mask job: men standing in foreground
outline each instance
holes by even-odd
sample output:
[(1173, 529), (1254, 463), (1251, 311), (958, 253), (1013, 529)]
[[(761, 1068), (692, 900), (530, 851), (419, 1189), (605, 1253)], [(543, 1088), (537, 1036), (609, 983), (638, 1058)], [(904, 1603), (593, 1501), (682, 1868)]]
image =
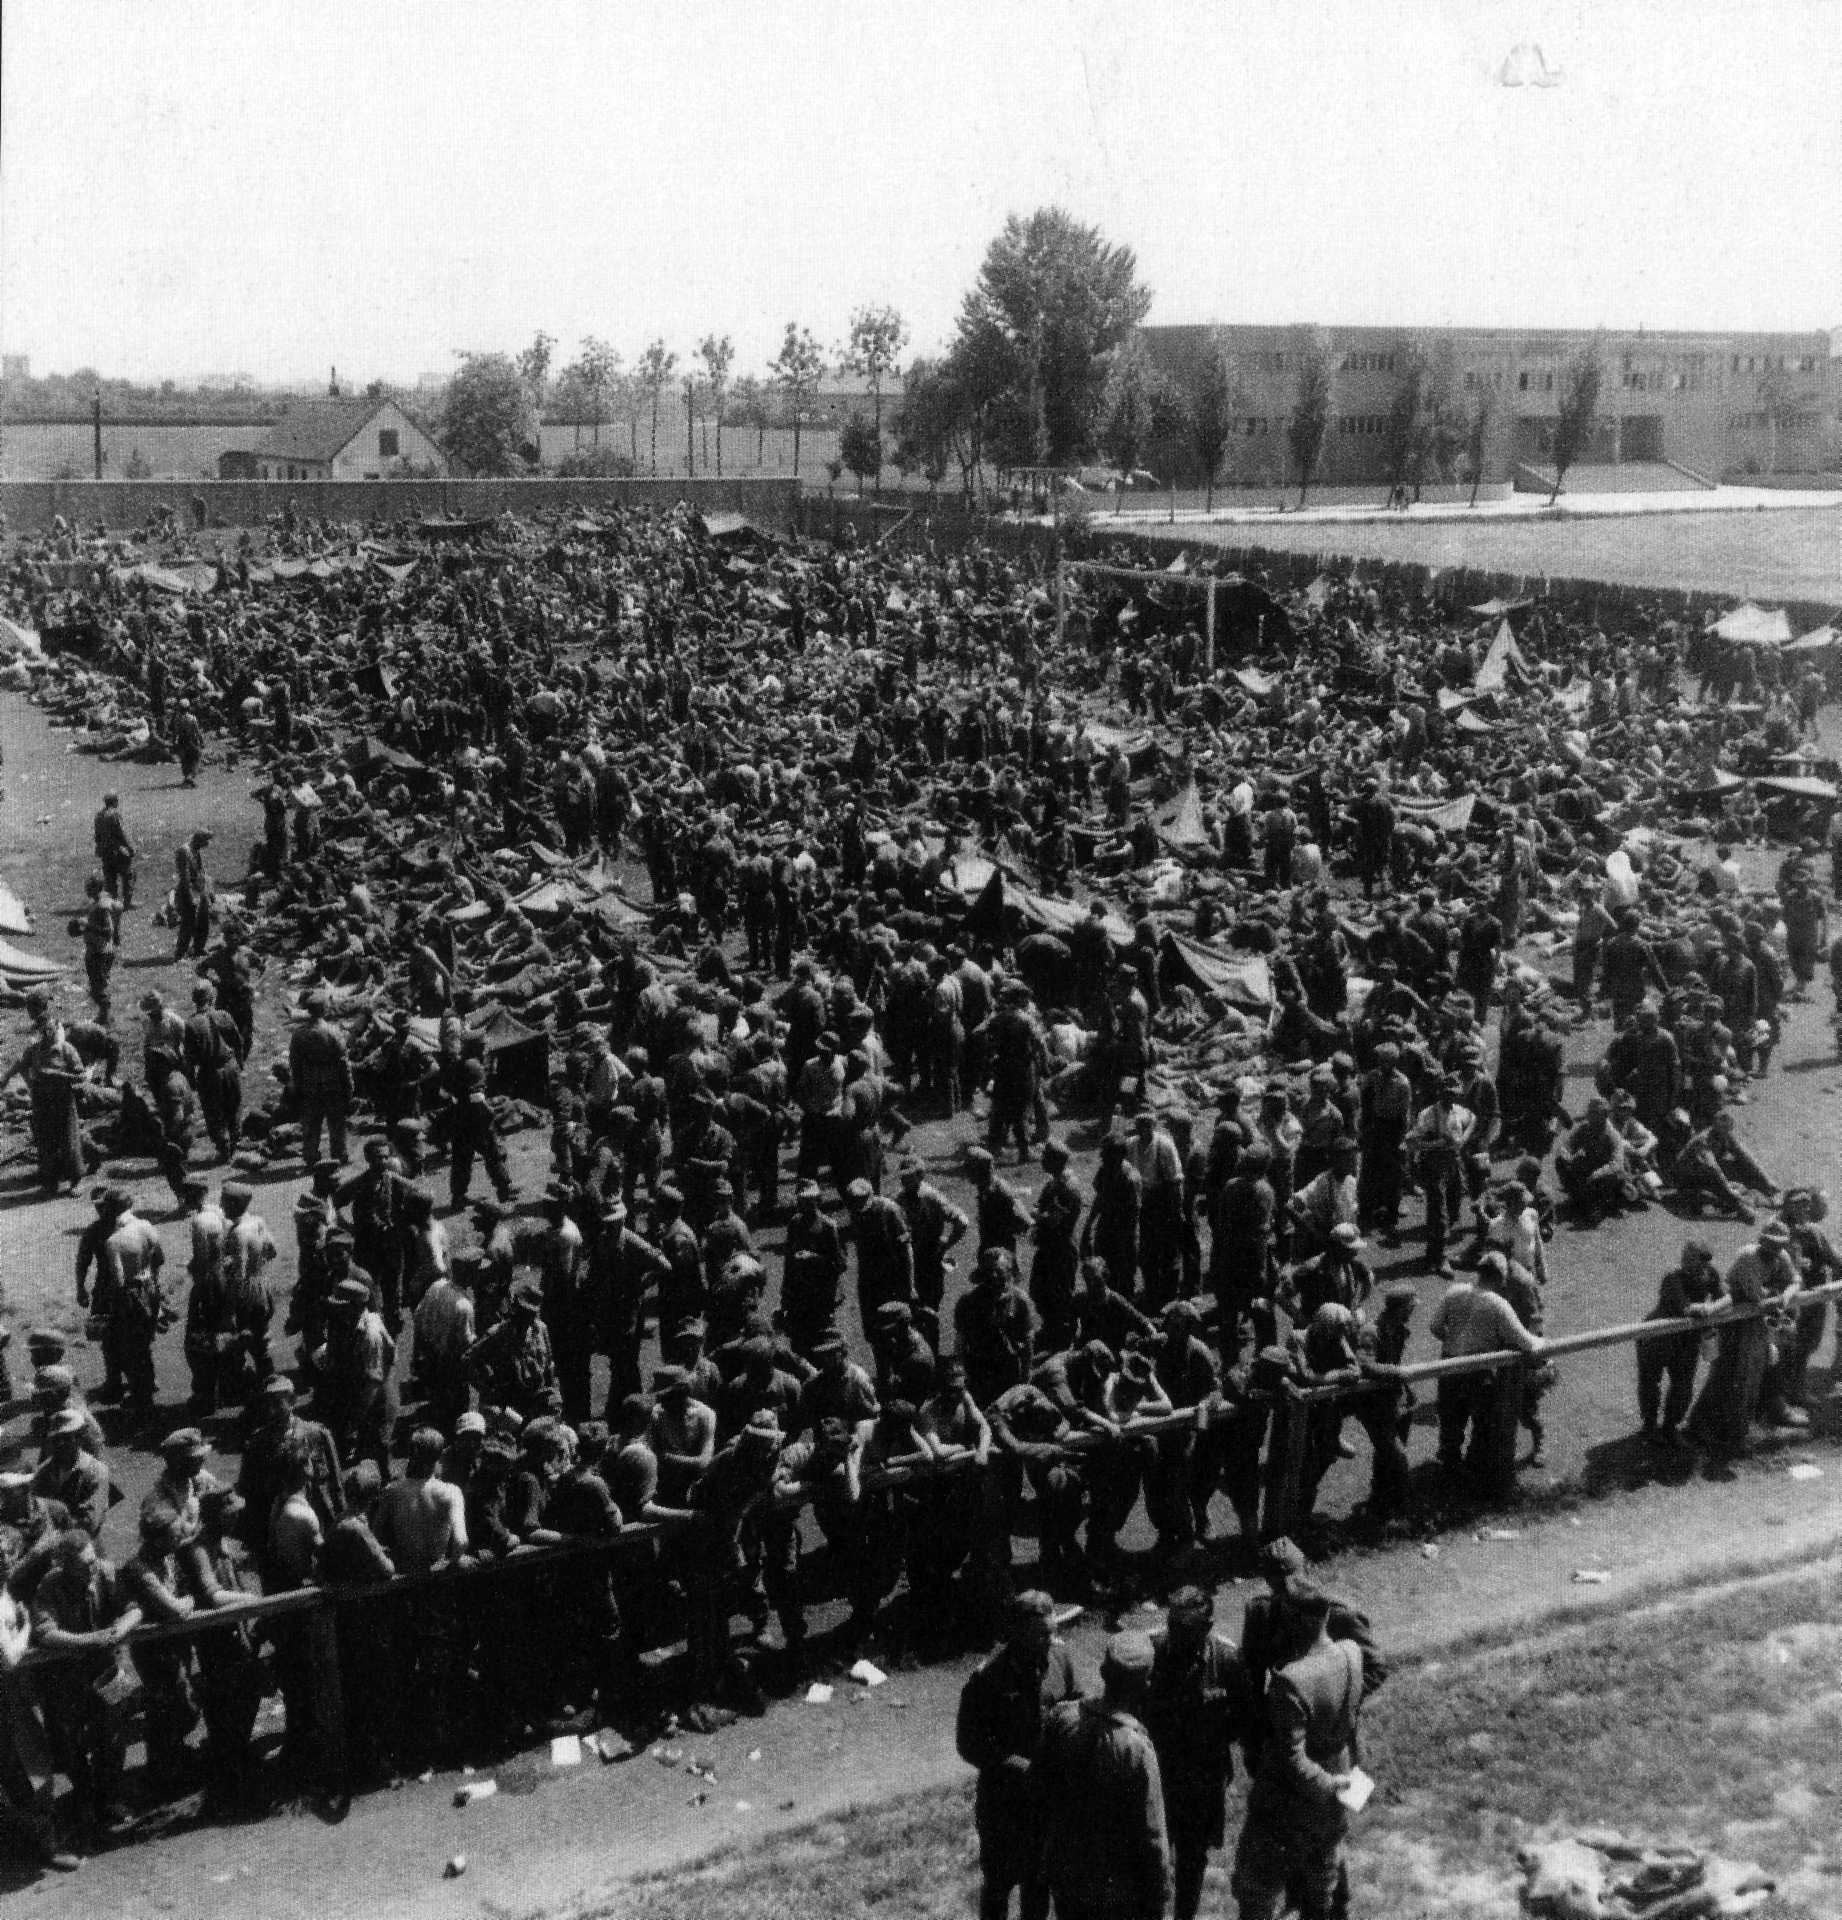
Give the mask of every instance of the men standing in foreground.
[(1046, 1920), (1049, 1890), (1042, 1840), (1044, 1809), (1035, 1770), (1047, 1715), (1064, 1704), (1081, 1698), (1068, 1650), (1052, 1631), (1053, 1603), (1047, 1593), (1026, 1590), (1011, 1602), (1004, 1644), (969, 1677), (960, 1696), (956, 1734), (959, 1756), (978, 1770), (975, 1809), (982, 1880), (979, 1920), (1006, 1920), (1012, 1887), (1018, 1888), (1020, 1920)]
[(1304, 1650), (1275, 1672), (1267, 1690), (1264, 1738), (1235, 1859), (1231, 1883), (1241, 1920), (1278, 1920), (1290, 1907), (1305, 1920), (1342, 1920), (1349, 1906), (1344, 1846), (1349, 1814), (1344, 1801), (1358, 1757), (1358, 1719), (1364, 1691), (1363, 1653), (1354, 1643), (1329, 1637), (1330, 1597), (1316, 1586), (1298, 1579), (1287, 1588), (1286, 1613)]
[(1154, 1662), (1153, 1642), (1141, 1633), (1120, 1633), (1110, 1639), (1102, 1665), (1103, 1696), (1098, 1700), (1084, 1700), (1056, 1709), (1045, 1726), (1040, 1767), (1046, 1869), (1058, 1920), (1162, 1920), (1170, 1881), (1170, 1853), (1159, 1764), (1155, 1750), (1137, 1714), (1144, 1701)]

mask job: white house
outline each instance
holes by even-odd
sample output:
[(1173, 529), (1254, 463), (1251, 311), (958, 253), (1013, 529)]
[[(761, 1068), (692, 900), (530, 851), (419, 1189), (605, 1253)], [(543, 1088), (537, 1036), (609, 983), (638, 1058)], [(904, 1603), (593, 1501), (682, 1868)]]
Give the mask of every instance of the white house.
[(446, 474), (448, 464), (438, 443), (394, 399), (361, 397), (298, 402), (253, 451), (259, 477), (267, 480), (380, 479), (427, 473)]

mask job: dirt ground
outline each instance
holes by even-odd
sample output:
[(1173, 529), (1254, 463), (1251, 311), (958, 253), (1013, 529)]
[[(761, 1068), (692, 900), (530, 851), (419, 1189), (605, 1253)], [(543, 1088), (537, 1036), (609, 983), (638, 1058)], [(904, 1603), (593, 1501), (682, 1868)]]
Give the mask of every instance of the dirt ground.
[[(950, 1712), (958, 1668), (901, 1676), (856, 1707), (787, 1705), (710, 1743), (720, 1781), (712, 1787), (646, 1760), (558, 1776), (529, 1798), (511, 1793), (461, 1814), (450, 1811), (453, 1777), (364, 1798), (336, 1831), (304, 1817), (178, 1834), (92, 1862), (69, 1888), (40, 1885), (30, 1897), (47, 1911), (89, 1913), (346, 1912), (373, 1905), (386, 1886), (395, 1912), (513, 1913), (564, 1906), (619, 1874), (681, 1861), (729, 1838), (952, 1775)], [(1581, 1597), (1617, 1606), (1635, 1584), (1819, 1547), (1835, 1523), (1836, 1454), (1818, 1443), (1826, 1479), (1790, 1482), (1784, 1453), (1767, 1458), (1730, 1485), (1676, 1485), (1688, 1469), (1660, 1470), (1635, 1444), (1630, 1352), (1616, 1350), (1570, 1361), (1549, 1404), (1549, 1467), (1523, 1476), (1529, 1514), (1512, 1542), (1447, 1535), (1428, 1558), (1423, 1547), (1339, 1554), (1331, 1573), (1372, 1609), (1385, 1634), (1416, 1644), (1513, 1627)], [(182, 790), (173, 768), (106, 763), (67, 751), (71, 738), (12, 693), (1, 695), (0, 874), (36, 913), (39, 949), (71, 960), (63, 1007), (85, 1017), (77, 944), (64, 933), (90, 866), (90, 821), (105, 789), (117, 787), (140, 854), (140, 908), (128, 918), (116, 1002), (130, 1063), (139, 1056), (138, 995), (149, 984), (188, 989), (190, 969), (170, 966), (171, 933), (152, 925), (178, 843), (201, 824), (217, 834), (210, 861), (222, 884), (241, 872), (259, 825), (250, 767), (225, 768), (215, 752), (199, 790)], [(1795, 1007), (1771, 1076), (1741, 1115), (1744, 1136), (1781, 1182), (1829, 1184), (1842, 1131), (1842, 1078), (1824, 997)], [(91, 1212), (86, 1198), (38, 1200), (23, 1128), (12, 1130), (0, 1173), (0, 1280), (7, 1323), (17, 1331), (47, 1319), (82, 1334), (70, 1277), (75, 1241)], [(1550, 1250), (1549, 1332), (1641, 1318), (1688, 1229), (1661, 1210), (1587, 1234), (1563, 1228)], [(966, 1206), (958, 1159), (980, 1122), (964, 1117), (910, 1136), (939, 1184)], [(285, 1247), (278, 1285), (292, 1284), (289, 1219), (299, 1183), (292, 1163), (257, 1181), (257, 1205)], [(263, 983), (252, 1084), (285, 1047), (284, 980), (273, 965)], [(142, 1450), (119, 1458), (126, 1498), (112, 1513), (104, 1546), (129, 1552), (139, 1492), (157, 1464)], [(186, 1385), (176, 1330), (159, 1349), (162, 1428), (178, 1423)], [(1327, 1481), (1322, 1509), (1339, 1515), (1366, 1491), (1367, 1451)], [(523, 1194), (541, 1191), (546, 1143), (534, 1132), (517, 1141), (512, 1166)], [(166, 1189), (143, 1162), (114, 1168), (163, 1221)], [(1077, 1151), (1077, 1177), (1091, 1174), (1097, 1129), (1080, 1119), (1057, 1127)], [(1607, 1038), (1603, 1022), (1577, 1036), (1569, 1053), (1577, 1085)], [(1607, 1588), (1573, 1587), (1572, 1571), (1588, 1565), (1620, 1569)], [(1702, 1225), (1724, 1259), (1746, 1236), (1737, 1225)], [(24, 1042), (23, 1015), (0, 1016), (7, 1062)], [(463, 1879), (440, 1883), (441, 1862), (464, 1850), (472, 1863)], [(183, 1235), (163, 1223), (171, 1269), (183, 1270)], [(94, 1384), (100, 1359), (79, 1346), (78, 1377)], [(1766, 884), (1776, 856), (1760, 850), (1748, 875)], [(1415, 1255), (1376, 1251), (1384, 1277)], [(1819, 1392), (1834, 1372), (1827, 1343), (1816, 1364)], [(1440, 1283), (1422, 1278), (1423, 1326)], [(1006, 1172), (1033, 1193), (1039, 1168)], [(1834, 1434), (1837, 1408), (1827, 1406), (1818, 1438)], [(1432, 1451), (1425, 1432), (1414, 1441), (1416, 1460)], [(18, 1448), (15, 1422), (0, 1451)], [(450, 1218), (457, 1245), (470, 1229)], [(1422, 1332), (1410, 1357), (1431, 1351)]]

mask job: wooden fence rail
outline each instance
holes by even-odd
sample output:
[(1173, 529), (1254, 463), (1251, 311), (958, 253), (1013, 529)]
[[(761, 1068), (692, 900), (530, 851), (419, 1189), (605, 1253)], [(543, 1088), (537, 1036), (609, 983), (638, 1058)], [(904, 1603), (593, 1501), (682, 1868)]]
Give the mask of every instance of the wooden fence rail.
[[(1547, 1340), (1537, 1354), (1493, 1352), (1395, 1366), (1369, 1365), (1361, 1379), (1312, 1385), (1287, 1382), (1257, 1397), (1268, 1404), (1270, 1422), (1262, 1487), (1260, 1530), (1267, 1539), (1292, 1531), (1300, 1517), (1312, 1410), (1389, 1388), (1483, 1375), (1490, 1381), (1479, 1413), (1483, 1432), (1481, 1484), (1488, 1498), (1508, 1498), (1515, 1489), (1515, 1442), (1527, 1372), (1546, 1362), (1687, 1333), (1704, 1333), (1786, 1312), (1782, 1302), (1762, 1306), (1730, 1307), (1704, 1318), (1653, 1319), (1595, 1329)], [(664, 1544), (700, 1528), (693, 1517), (641, 1523), (607, 1539), (528, 1548), (495, 1562), (340, 1588), (313, 1587), (243, 1600), (178, 1621), (139, 1626), (122, 1643), (130, 1650), (258, 1625), (287, 1630), (299, 1621), (313, 1678), (322, 1788), (333, 1799), (346, 1792), (346, 1704), (336, 1622), (340, 1607), (385, 1601), (412, 1605), (419, 1591), (488, 1590), (578, 1565), (653, 1559)], [(727, 1642), (722, 1584), (706, 1578), (687, 1582), (691, 1647), (708, 1651)], [(982, 1472), (977, 1456), (967, 1453), (943, 1461), (893, 1466), (864, 1475), (865, 1493), (931, 1484), (941, 1476)], [(1211, 1413), (1204, 1407), (1133, 1422), (1130, 1440), (1207, 1429)], [(26, 1651), (19, 1670), (29, 1674), (94, 1652), (41, 1648)], [(1842, 1280), (1801, 1292), (1790, 1303), (1790, 1312), (1842, 1298)], [(1108, 1434), (1076, 1433), (1062, 1446), (1078, 1455), (1117, 1444)], [(782, 1508), (803, 1508), (810, 1496), (795, 1486), (772, 1496)]]

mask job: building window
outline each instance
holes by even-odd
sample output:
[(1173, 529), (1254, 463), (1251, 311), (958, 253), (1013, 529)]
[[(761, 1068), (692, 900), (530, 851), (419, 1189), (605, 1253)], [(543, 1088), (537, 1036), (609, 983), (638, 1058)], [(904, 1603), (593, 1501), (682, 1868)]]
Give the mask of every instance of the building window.
[(378, 435), (378, 453), (381, 458), (393, 458), (399, 456), (399, 434), (397, 429), (380, 429)]

